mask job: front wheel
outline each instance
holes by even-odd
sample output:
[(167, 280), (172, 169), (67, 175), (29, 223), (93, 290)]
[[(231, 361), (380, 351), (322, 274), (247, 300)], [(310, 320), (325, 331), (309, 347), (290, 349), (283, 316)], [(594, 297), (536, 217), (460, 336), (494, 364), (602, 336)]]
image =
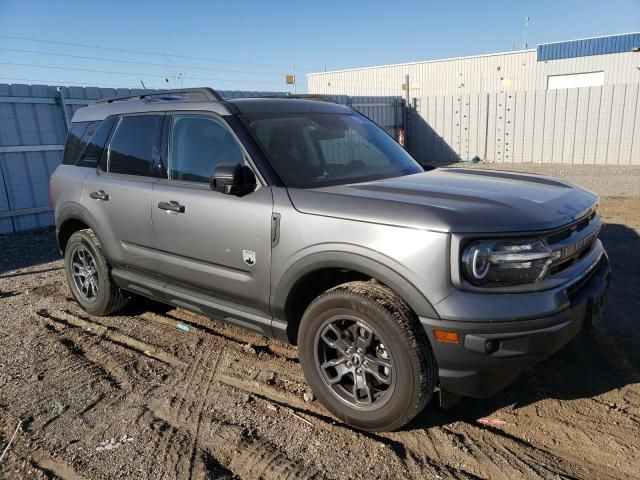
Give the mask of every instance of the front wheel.
[(385, 286), (372, 282), (357, 281), (343, 284), (327, 291), (315, 299), (306, 310), (301, 321), (298, 337), (300, 360), (307, 380), (319, 400), (340, 419), (356, 427), (373, 431), (397, 430), (416, 416), (429, 400), (437, 382), (437, 367), (429, 342), (416, 317), (401, 297)]

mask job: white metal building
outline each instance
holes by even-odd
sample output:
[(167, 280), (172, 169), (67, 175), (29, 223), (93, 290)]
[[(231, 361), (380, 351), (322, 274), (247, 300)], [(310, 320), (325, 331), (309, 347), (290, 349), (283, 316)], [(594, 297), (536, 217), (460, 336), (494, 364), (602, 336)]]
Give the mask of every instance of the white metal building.
[(341, 70), (307, 74), (309, 92), (315, 94), (346, 95), (404, 96), (403, 85), (408, 74), (410, 83), (410, 97), (417, 97), (509, 91), (524, 91), (636, 83), (640, 82), (640, 33), (636, 33), (544, 44), (533, 49), (481, 55)]

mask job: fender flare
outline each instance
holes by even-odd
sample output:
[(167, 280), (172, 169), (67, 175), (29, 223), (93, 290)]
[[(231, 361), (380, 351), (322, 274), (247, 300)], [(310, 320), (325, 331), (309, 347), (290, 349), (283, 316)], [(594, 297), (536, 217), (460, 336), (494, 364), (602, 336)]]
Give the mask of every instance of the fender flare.
[(286, 270), (279, 283), (272, 293), (272, 312), (277, 322), (287, 323), (286, 312), (291, 293), (296, 283), (306, 275), (316, 270), (327, 268), (342, 268), (357, 271), (376, 279), (390, 288), (403, 298), (417, 315), (435, 318), (439, 317), (432, 305), (423, 293), (404, 277), (384, 264), (365, 256), (357, 254), (339, 251), (328, 251), (310, 254), (299, 260)]
[(104, 241), (101, 233), (96, 224), (98, 224), (92, 214), (82, 205), (74, 202), (67, 202), (60, 207), (55, 216), (56, 238), (57, 243), (62, 255), (64, 256), (64, 252), (61, 247), (59, 239), (60, 229), (65, 222), (71, 220), (80, 220), (91, 228), (100, 242), (102, 248), (104, 253), (105, 257), (110, 258)]

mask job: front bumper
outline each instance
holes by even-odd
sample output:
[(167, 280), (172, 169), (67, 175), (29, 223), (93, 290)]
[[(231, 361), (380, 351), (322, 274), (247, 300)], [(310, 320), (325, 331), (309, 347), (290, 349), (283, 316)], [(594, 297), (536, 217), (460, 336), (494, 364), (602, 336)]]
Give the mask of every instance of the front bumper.
[[(505, 387), (517, 377), (520, 371), (556, 352), (581, 331), (591, 326), (592, 302), (601, 300), (608, 286), (610, 273), (607, 255), (603, 253), (596, 267), (586, 276), (563, 290), (569, 301), (567, 307), (558, 312), (538, 318), (511, 319), (507, 321), (468, 321), (434, 319), (421, 317), (420, 320), (429, 337), (438, 363), (440, 388), (444, 391), (456, 395), (484, 398), (491, 396)], [(434, 329), (458, 332), (459, 343), (443, 343), (436, 340), (433, 333)], [(492, 294), (485, 294), (487, 304), (483, 314), (491, 310)], [(518, 294), (522, 301), (526, 302), (526, 295)]]

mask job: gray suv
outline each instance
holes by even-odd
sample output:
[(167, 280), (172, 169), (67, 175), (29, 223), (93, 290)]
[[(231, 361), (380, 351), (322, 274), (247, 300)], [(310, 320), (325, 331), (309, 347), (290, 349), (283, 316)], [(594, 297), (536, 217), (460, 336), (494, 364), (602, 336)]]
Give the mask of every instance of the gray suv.
[(602, 318), (609, 275), (608, 258), (598, 237), (601, 223), (596, 211), (598, 196), (560, 180), (525, 174), (455, 168), (424, 169), (394, 139), (360, 113), (322, 98), (255, 98), (223, 100), (215, 91), (203, 88), (149, 93), (101, 101), (75, 112), (62, 162), (50, 179), (58, 242), (64, 258), (69, 287), (78, 303), (91, 315), (108, 315), (124, 307), (130, 292), (229, 322), (296, 345), (306, 379), (319, 400), (340, 419), (359, 428), (375, 431), (399, 429), (423, 409), (434, 393), (442, 407), (450, 407), (462, 396), (489, 397), (510, 383), (521, 370), (548, 356)]

